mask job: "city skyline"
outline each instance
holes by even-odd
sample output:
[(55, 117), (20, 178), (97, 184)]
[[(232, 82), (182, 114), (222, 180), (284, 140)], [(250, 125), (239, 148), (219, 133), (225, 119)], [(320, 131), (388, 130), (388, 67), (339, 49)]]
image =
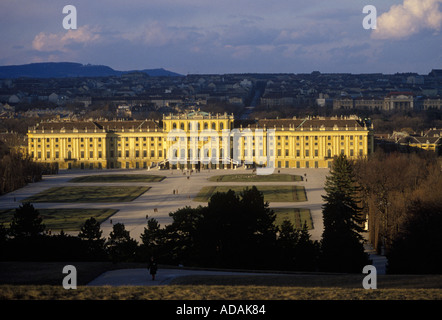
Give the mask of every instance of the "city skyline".
[[(215, 3), (200, 0), (133, 1), (129, 4), (118, 1), (98, 1), (92, 3), (81, 0), (54, 4), (47, 0), (35, 1), (7, 1), (0, 3), (0, 26), (4, 32), (0, 35), (3, 45), (0, 55), (0, 65), (16, 65), (37, 62), (52, 62), (71, 61), (86, 64), (107, 65), (116, 70), (162, 68), (183, 74), (244, 73), (302, 73), (316, 71), (327, 73), (379, 73), (414, 72), (424, 74), (441, 67), (442, 55), (442, 38), (440, 31), (442, 24), (441, 0), (335, 1), (312, 0), (308, 2), (276, 0), (270, 3), (259, 0), (226, 1)], [(63, 8), (67, 5), (74, 5), (77, 11), (77, 30), (67, 30), (63, 28)], [(377, 9), (377, 26), (376, 30), (364, 29), (363, 21), (367, 14), (362, 11), (367, 4)]]

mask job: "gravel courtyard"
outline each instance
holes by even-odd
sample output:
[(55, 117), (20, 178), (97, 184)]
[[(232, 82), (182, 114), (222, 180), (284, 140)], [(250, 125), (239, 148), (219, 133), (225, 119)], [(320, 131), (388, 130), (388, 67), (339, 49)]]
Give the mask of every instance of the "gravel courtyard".
[[(146, 216), (154, 218), (163, 226), (172, 222), (169, 213), (186, 206), (196, 207), (205, 203), (192, 201), (204, 186), (241, 185), (251, 186), (278, 185), (276, 186), (291, 185), (304, 186), (308, 201), (298, 202), (270, 202), (270, 207), (276, 208), (293, 207), (310, 209), (314, 227), (310, 232), (313, 241), (321, 238), (323, 226), (322, 217), (322, 209), (325, 177), (330, 169), (279, 169), (281, 174), (288, 174), (299, 175), (303, 177), (303, 181), (280, 182), (213, 182), (208, 179), (217, 175), (251, 173), (251, 170), (239, 168), (235, 170), (203, 170), (191, 173), (178, 170), (160, 170), (156, 169), (146, 170), (81, 170), (60, 171), (59, 175), (44, 176), (43, 181), (33, 183), (15, 191), (0, 197), (0, 209), (17, 208), (22, 200), (52, 187), (73, 186), (150, 186), (149, 190), (131, 202), (117, 202), (83, 203), (79, 202), (67, 203), (50, 203), (46, 202), (34, 203), (35, 208), (106, 208), (119, 210), (117, 213), (102, 223), (103, 236), (107, 238), (112, 229), (112, 224), (123, 223), (129, 232), (131, 237), (139, 241), (146, 225)], [(79, 177), (100, 174), (143, 174), (141, 173), (166, 176), (167, 178), (159, 182), (82, 182), (72, 183), (71, 179)]]

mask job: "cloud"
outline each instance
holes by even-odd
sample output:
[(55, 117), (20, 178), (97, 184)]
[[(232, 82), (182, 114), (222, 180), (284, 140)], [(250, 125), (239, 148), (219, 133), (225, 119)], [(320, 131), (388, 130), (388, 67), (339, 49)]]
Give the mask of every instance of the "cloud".
[(86, 25), (82, 26), (75, 30), (70, 29), (70, 30), (60, 33), (55, 34), (51, 33), (47, 34), (43, 32), (41, 32), (35, 36), (32, 42), (32, 48), (38, 51), (43, 52), (49, 52), (58, 51), (65, 52), (70, 51), (71, 46), (75, 44), (87, 44), (95, 42), (101, 38), (98, 32), (98, 29), (89, 27), (90, 26)]
[(388, 12), (384, 13), (377, 18), (377, 29), (373, 30), (372, 37), (376, 39), (401, 39), (418, 33), (425, 29), (429, 29), (437, 32), (441, 29), (442, 23), (442, 13), (439, 9), (439, 4), (442, 3), (442, 0), (404, 0), (403, 4), (392, 6)]

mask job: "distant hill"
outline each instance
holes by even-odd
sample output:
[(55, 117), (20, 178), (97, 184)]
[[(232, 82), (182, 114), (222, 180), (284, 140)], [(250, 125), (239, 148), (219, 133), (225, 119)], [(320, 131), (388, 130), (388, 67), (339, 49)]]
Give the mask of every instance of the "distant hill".
[(103, 65), (84, 65), (79, 63), (65, 62), (50, 62), (48, 63), (35, 63), (20, 65), (0, 66), (0, 78), (17, 78), (21, 77), (38, 78), (57, 78), (80, 77), (91, 77), (114, 76), (120, 76), (128, 73), (137, 72), (142, 72), (155, 77), (160, 76), (173, 77), (182, 75), (161, 68), (157, 69), (132, 70), (130, 71), (118, 71)]

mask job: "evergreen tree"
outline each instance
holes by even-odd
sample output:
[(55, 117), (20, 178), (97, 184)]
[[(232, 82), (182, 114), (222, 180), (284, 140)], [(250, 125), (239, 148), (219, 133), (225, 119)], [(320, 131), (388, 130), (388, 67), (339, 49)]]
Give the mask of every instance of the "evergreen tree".
[(313, 242), (310, 238), (310, 234), (308, 230), (306, 222), (305, 221), (303, 227), (298, 233), (298, 240), (295, 246), (295, 270), (300, 271), (315, 271), (317, 267), (318, 252), (319, 252), (317, 241)]
[(322, 197), (325, 201), (323, 208), (323, 215), (324, 229), (321, 242), (321, 267), (323, 270), (336, 272), (361, 272), (363, 266), (368, 264), (368, 257), (365, 253), (362, 241), (363, 239), (360, 233), (364, 230), (361, 226), (363, 222), (358, 205), (357, 194), (358, 189), (355, 182), (355, 177), (352, 164), (344, 155), (340, 155), (334, 160), (329, 176), (326, 177), (325, 187), (326, 195)]
[(158, 257), (162, 255), (162, 250), (164, 249), (165, 239), (165, 235), (164, 230), (160, 228), (160, 225), (156, 219), (151, 218), (147, 220), (147, 227), (144, 228), (144, 232), (141, 236), (143, 253), (144, 253), (146, 258), (153, 256)]
[(42, 218), (40, 216), (38, 211), (34, 207), (31, 203), (25, 203), (20, 206), (16, 210), (10, 224), (9, 232), (12, 237), (17, 238), (35, 237), (43, 233), (45, 226), (42, 222)]
[(130, 233), (125, 228), (124, 224), (120, 223), (117, 223), (113, 226), (113, 230), (110, 234), (109, 239), (107, 243), (109, 254), (113, 262), (128, 261), (133, 261), (138, 245), (136, 241), (130, 237)]
[(278, 263), (279, 267), (284, 270), (294, 270), (295, 264), (295, 248), (298, 242), (299, 238), (299, 232), (289, 220), (284, 220), (279, 229), (279, 235), (277, 241), (277, 246), (279, 254)]
[(206, 262), (222, 267), (259, 268), (266, 267), (274, 261), (276, 234), (277, 229), (273, 224), (275, 217), (274, 211), (268, 208), (268, 203), (264, 202), (263, 194), (255, 187), (243, 191), (238, 196), (233, 190), (223, 193), (215, 193), (210, 199), (198, 228), (198, 240), (201, 255), (207, 258)]
[(198, 226), (202, 218), (204, 209), (205, 211), (207, 207), (201, 207), (193, 208), (186, 206), (187, 207), (181, 208), (174, 212), (169, 214), (173, 218), (173, 222), (165, 227), (164, 234), (165, 240), (164, 247), (171, 262), (175, 264), (177, 263), (181, 264), (190, 265), (195, 264), (195, 262), (204, 260), (206, 257), (198, 252), (198, 246), (197, 239), (202, 237), (198, 237)]
[(208, 205), (203, 212), (203, 217), (199, 223), (196, 236), (198, 250), (202, 259), (201, 262), (207, 266), (215, 267), (234, 267), (242, 263), (237, 260), (241, 258), (241, 253), (242, 249), (239, 247), (243, 244), (245, 233), (242, 233), (243, 227), (243, 215), (240, 209), (240, 200), (232, 189), (224, 193), (218, 192), (212, 195), (208, 202)]
[(85, 222), (82, 226), (80, 231), (78, 237), (87, 243), (88, 256), (91, 258), (94, 258), (94, 260), (98, 260), (104, 257), (104, 249), (105, 239), (101, 238), (102, 232), (100, 229), (100, 223), (93, 217), (91, 217), (85, 221)]

